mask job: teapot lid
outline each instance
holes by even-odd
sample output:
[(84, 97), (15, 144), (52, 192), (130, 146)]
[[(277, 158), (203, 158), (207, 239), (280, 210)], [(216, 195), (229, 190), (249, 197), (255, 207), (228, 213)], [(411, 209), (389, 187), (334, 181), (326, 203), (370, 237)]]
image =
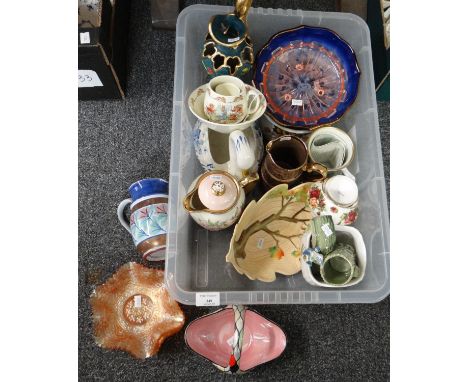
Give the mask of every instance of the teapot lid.
[(205, 174), (198, 187), (198, 196), (202, 204), (209, 209), (215, 211), (226, 211), (232, 208), (236, 204), (239, 197), (239, 186), (236, 180), (230, 174), (223, 171), (212, 171)]
[(358, 188), (356, 183), (350, 178), (344, 175), (336, 175), (332, 177), (327, 179), (324, 184), (324, 189), (327, 195), (336, 203), (343, 206), (348, 206), (353, 204), (357, 201), (358, 197)]

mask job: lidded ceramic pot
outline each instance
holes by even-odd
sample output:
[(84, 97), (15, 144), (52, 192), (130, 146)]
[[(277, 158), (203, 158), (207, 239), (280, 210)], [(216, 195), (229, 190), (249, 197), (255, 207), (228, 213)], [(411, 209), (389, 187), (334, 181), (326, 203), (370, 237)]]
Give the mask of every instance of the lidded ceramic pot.
[(198, 224), (210, 231), (216, 231), (224, 229), (230, 226), (236, 222), (240, 215), (245, 202), (245, 192), (243, 188), (254, 181), (258, 180), (258, 176), (248, 176), (239, 181), (232, 175), (224, 171), (214, 170), (205, 173), (196, 178), (191, 185), (190, 190), (184, 199), (183, 203), (184, 207)]
[(309, 191), (309, 203), (312, 209), (313, 216), (326, 215), (331, 215), (334, 225), (350, 225), (356, 221), (358, 214), (358, 187), (355, 181), (350, 177), (343, 175), (336, 175), (321, 182), (314, 182)]

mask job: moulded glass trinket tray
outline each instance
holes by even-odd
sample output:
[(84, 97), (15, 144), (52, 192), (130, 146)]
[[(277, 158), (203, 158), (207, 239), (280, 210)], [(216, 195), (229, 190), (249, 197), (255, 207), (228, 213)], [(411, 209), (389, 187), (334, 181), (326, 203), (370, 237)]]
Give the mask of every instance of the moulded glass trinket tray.
[(198, 294), (212, 292), (219, 293), (219, 305), (238, 304), (345, 303), (373, 303), (385, 298), (389, 292), (389, 223), (373, 75), (370, 35), (366, 23), (359, 17), (351, 14), (275, 9), (251, 8), (247, 18), (250, 34), (256, 54), (274, 33), (302, 25), (318, 26), (331, 29), (348, 42), (355, 52), (361, 73), (358, 95), (353, 105), (334, 126), (341, 128), (349, 134), (356, 144), (356, 156), (349, 170), (355, 175), (359, 190), (359, 218), (353, 226), (359, 230), (363, 236), (367, 252), (367, 264), (365, 277), (359, 284), (348, 288), (337, 288), (332, 290), (308, 284), (300, 272), (292, 276), (279, 275), (274, 282), (252, 281), (237, 272), (226, 260), (233, 228), (217, 232), (210, 232), (197, 225), (181, 205), (191, 183), (203, 170), (196, 157), (192, 142), (192, 128), (196, 120), (190, 111), (187, 102), (190, 93), (196, 88), (206, 82), (206, 74), (200, 61), (200, 49), (205, 37), (209, 20), (214, 14), (224, 14), (232, 11), (232, 7), (194, 5), (184, 9), (178, 17), (176, 36), (176, 50), (171, 149), (169, 208), (165, 277), (167, 287), (173, 298), (184, 304), (195, 305)]

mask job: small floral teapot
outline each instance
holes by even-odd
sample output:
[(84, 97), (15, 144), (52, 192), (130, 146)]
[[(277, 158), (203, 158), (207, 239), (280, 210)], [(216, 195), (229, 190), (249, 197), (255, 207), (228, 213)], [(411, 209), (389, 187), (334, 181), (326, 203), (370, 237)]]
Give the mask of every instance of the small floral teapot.
[(212, 231), (216, 231), (224, 229), (230, 226), (236, 222), (241, 214), (245, 201), (245, 194), (244, 187), (258, 180), (258, 175), (254, 176), (248, 176), (239, 181), (232, 175), (224, 171), (216, 170), (206, 172), (195, 179), (183, 201), (184, 208), (188, 211), (193, 219), (200, 225), (206, 229)]
[(358, 203), (358, 189), (357, 185), (353, 179), (344, 175), (336, 175), (321, 182), (314, 182), (309, 191), (309, 202), (314, 216), (325, 215), (331, 215), (335, 225), (349, 225), (355, 222), (358, 215), (357, 211)]

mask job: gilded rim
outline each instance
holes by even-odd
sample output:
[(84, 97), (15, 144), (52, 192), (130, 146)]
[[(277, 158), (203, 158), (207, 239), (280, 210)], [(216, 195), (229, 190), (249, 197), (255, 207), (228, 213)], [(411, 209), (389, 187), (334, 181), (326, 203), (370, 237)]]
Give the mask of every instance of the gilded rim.
[(305, 164), (307, 164), (308, 154), (308, 150), (307, 146), (303, 140), (293, 135), (284, 135), (280, 137), (278, 137), (268, 142), (265, 148), (272, 161), (276, 166), (280, 167), (277, 163), (273, 158), (270, 152), (272, 145), (277, 141), (285, 140), (285, 138), (290, 137), (290, 139), (293, 139), (299, 141), (302, 145), (303, 143), (306, 153), (306, 159), (305, 163), (293, 169), (283, 169), (286, 171), (291, 172), (296, 171), (300, 169), (303, 169)]
[[(240, 198), (241, 188), (239, 183), (236, 178), (229, 173), (225, 171), (221, 170), (214, 170), (203, 173), (199, 178), (193, 188), (185, 197), (183, 203), (184, 208), (189, 212), (205, 212), (215, 214), (222, 214), (227, 212), (233, 209), (237, 204)], [(191, 206), (191, 199), (197, 190), (202, 180), (209, 176), (214, 174), (218, 174), (225, 175), (233, 181), (236, 186), (237, 194), (233, 204), (229, 207), (223, 210), (212, 210), (207, 208), (203, 209), (193, 209)]]
[(220, 15), (216, 15), (212, 16), (208, 24), (208, 28), (209, 34), (213, 40), (214, 41), (218, 44), (228, 47), (234, 48), (241, 44), (245, 40), (248, 35), (248, 27), (246, 22), (245, 22), (234, 13), (229, 13), (224, 16), (233, 16), (237, 18), (244, 24), (245, 28), (245, 30), (244, 37), (240, 38), (239, 40), (232, 43), (227, 43), (227, 44), (220, 41), (215, 37), (212, 31), (212, 24), (215, 17)]
[[(257, 71), (258, 58), (263, 51), (265, 49), (269, 46), (273, 39), (282, 34), (291, 32), (308, 26), (303, 24), (297, 27), (281, 31), (271, 36), (267, 43), (257, 52), (253, 68), (253, 73)], [(359, 91), (359, 86), (360, 82), (359, 80), (358, 89), (356, 95), (344, 113), (340, 116), (334, 120), (318, 125), (311, 127), (304, 126), (296, 129), (301, 130), (308, 130), (313, 131), (321, 127), (331, 126), (333, 124), (341, 120), (345, 116), (347, 112), (354, 104), (357, 98), (357, 95)], [(347, 45), (350, 49), (355, 60), (356, 67), (358, 71), (360, 78), (361, 73), (356, 54), (354, 50), (348, 42), (331, 29), (323, 27), (315, 27), (329, 31), (335, 35)], [(293, 128), (293, 126), (285, 124), (280, 122), (271, 114), (268, 109), (265, 112), (277, 125), (288, 128)], [(254, 80), (252, 80), (256, 88), (257, 87)]]

